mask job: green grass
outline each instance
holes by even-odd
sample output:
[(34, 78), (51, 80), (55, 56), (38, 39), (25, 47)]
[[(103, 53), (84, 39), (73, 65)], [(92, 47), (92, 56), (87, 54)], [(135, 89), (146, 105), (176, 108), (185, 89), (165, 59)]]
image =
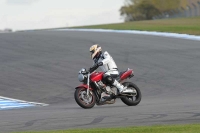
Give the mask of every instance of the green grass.
[(174, 33), (189, 34), (196, 35), (200, 35), (200, 17), (195, 17), (191, 18), (187, 18), (171, 19), (154, 20), (146, 21), (139, 21), (122, 23), (114, 24), (98, 25), (90, 26), (72, 27), (75, 28), (80, 28), (99, 29), (105, 29), (124, 30), (133, 30), (150, 31), (169, 32)]
[(32, 132), (16, 132), (19, 133), (200, 133), (200, 124), (192, 124), (190, 125), (183, 125), (161, 126), (154, 126), (136, 127), (118, 128), (112, 128), (90, 129), (77, 129), (73, 130), (59, 131), (50, 131)]

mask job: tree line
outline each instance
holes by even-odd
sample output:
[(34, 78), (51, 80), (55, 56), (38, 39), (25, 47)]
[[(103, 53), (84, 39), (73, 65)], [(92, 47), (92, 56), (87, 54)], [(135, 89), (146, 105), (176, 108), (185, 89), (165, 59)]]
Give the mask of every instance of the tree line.
[(126, 22), (129, 21), (147, 20), (151, 20), (152, 18), (156, 16), (167, 12), (170, 13), (175, 13), (171, 11), (177, 11), (175, 10), (181, 7), (179, 6), (185, 5), (186, 0), (126, 0), (125, 3), (125, 5), (121, 7), (120, 12), (121, 16), (123, 16), (124, 17)]

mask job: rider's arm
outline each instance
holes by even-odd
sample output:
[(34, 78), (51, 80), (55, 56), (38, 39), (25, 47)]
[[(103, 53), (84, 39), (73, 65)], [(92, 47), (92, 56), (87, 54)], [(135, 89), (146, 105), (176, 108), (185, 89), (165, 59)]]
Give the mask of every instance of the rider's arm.
[(103, 65), (108, 64), (110, 62), (111, 58), (111, 57), (107, 51), (105, 51), (103, 55), (104, 57), (104, 59), (102, 61)]
[(94, 64), (93, 67), (92, 66), (89, 70), (90, 73), (96, 70), (98, 67), (103, 65), (103, 63), (101, 62)]
[(107, 64), (111, 61), (112, 58), (106, 50), (103, 54), (104, 59), (100, 62), (94, 63), (93, 67), (91, 68), (90, 69), (91, 72), (95, 70), (100, 66)]

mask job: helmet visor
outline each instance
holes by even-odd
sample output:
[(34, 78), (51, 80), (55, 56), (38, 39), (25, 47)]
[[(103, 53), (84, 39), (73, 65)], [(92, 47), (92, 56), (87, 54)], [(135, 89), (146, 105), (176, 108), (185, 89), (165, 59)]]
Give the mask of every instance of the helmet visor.
[(90, 51), (91, 55), (91, 59), (93, 55), (95, 51), (95, 50), (91, 50), (93, 51)]
[(91, 53), (92, 54), (96, 51), (94, 50), (90, 51)]

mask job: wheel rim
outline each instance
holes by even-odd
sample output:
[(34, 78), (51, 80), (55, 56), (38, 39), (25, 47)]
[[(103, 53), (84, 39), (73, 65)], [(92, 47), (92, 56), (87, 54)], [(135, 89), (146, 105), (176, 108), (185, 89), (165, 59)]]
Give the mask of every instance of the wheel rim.
[(137, 93), (133, 95), (135, 96), (127, 96), (128, 100), (133, 101), (134, 102), (135, 100), (136, 102), (139, 96), (138, 93), (136, 89), (132, 87), (128, 87), (128, 88), (133, 90)]
[(79, 98), (82, 103), (86, 105), (89, 105), (93, 103), (93, 98), (91, 94), (90, 93), (88, 97), (87, 94), (86, 90), (80, 90), (79, 94)]

